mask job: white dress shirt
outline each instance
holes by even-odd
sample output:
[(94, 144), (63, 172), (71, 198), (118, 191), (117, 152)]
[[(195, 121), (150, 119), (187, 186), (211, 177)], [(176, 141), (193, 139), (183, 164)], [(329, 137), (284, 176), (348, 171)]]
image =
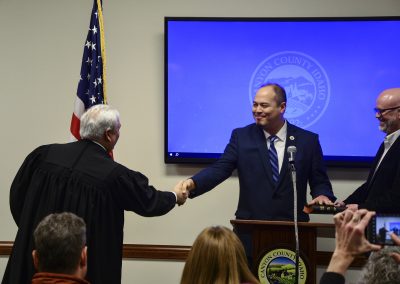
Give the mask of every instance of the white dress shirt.
[[(287, 133), (287, 123), (285, 120), (285, 122), (281, 129), (277, 132), (276, 136), (278, 137), (275, 141), (274, 145), (276, 149), (278, 157), (279, 171), (280, 173), (282, 167), (285, 150), (285, 146)], [(268, 139), (271, 135), (267, 132), (264, 129), (264, 133), (267, 140), (267, 146), (269, 150), (270, 144), (270, 140)]]
[(375, 170), (376, 171), (379, 167), (380, 164), (385, 156), (389, 150), (390, 148), (398, 138), (400, 135), (400, 129), (386, 136), (383, 143), (384, 143), (384, 151), (381, 157)]

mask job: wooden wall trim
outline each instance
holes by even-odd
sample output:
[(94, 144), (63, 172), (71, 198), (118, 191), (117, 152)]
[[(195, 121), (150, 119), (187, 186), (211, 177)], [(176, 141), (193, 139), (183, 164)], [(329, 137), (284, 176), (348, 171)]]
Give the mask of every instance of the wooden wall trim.
[(190, 246), (184, 246), (162, 245), (152, 245), (124, 244), (123, 249), (123, 259), (149, 259), (170, 260), (185, 261), (191, 248)]
[[(190, 250), (191, 246), (159, 245), (135, 244), (123, 244), (123, 259), (141, 259), (168, 260), (185, 261)], [(0, 241), (0, 256), (4, 256), (8, 257), (11, 253), (13, 244), (13, 242), (7, 241)]]
[[(123, 244), (123, 259), (139, 259), (162, 260), (185, 261), (190, 250), (192, 246), (164, 245), (158, 245), (136, 244)], [(317, 262), (316, 260), (318, 266), (328, 266), (332, 253), (333, 252), (318, 251), (317, 254)], [(13, 242), (7, 241), (0, 241), (0, 256), (4, 257), (4, 256), (8, 257), (11, 253)], [(351, 266), (353, 268), (359, 268), (363, 266), (366, 262), (367, 258), (364, 254), (360, 256), (356, 257)]]
[(8, 257), (11, 253), (12, 248), (13, 244), (13, 242), (5, 241), (0, 241), (0, 256), (6, 256)]

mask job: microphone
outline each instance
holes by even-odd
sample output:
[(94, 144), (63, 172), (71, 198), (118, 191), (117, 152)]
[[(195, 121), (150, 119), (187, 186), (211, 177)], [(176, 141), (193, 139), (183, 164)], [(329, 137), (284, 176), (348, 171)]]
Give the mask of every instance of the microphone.
[(295, 159), (295, 155), (297, 151), (297, 150), (296, 146), (290, 146), (287, 148), (287, 152), (289, 157), (289, 169), (291, 174), (291, 178), (293, 187), (293, 192), (294, 196), (293, 200), (294, 204), (294, 218), (295, 240), (296, 246), (295, 257), (295, 282), (293, 283), (298, 283), (299, 273), (299, 238), (298, 231), (297, 200), (297, 193), (296, 178)]
[(290, 146), (287, 148), (287, 152), (289, 156), (289, 163), (292, 164), (295, 162), (295, 158), (297, 150), (296, 146)]

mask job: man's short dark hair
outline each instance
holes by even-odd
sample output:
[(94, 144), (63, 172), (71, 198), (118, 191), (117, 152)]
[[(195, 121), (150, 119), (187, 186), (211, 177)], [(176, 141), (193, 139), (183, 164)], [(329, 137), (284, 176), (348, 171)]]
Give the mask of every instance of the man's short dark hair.
[(34, 232), (34, 243), (38, 260), (38, 268), (39, 272), (47, 272), (69, 274), (73, 274), (79, 265), (81, 257), (82, 250), (85, 246), (86, 242), (86, 225), (82, 218), (79, 217), (72, 213), (64, 212), (65, 213), (51, 214), (46, 217), (39, 223)]
[(258, 88), (260, 89), (264, 87), (271, 86), (273, 89), (276, 95), (276, 100), (278, 105), (279, 105), (284, 102), (286, 103), (287, 102), (287, 98), (285, 89), (280, 85), (276, 83), (266, 83), (262, 85)]

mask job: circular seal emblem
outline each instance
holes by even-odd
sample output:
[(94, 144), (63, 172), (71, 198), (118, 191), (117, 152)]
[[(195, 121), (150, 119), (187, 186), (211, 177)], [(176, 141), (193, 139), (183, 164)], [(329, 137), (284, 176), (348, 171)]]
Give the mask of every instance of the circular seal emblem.
[[(291, 283), (295, 283), (295, 254), (292, 250), (280, 248), (279, 249), (275, 249), (268, 252), (263, 256), (259, 264), (258, 269), (258, 275), (261, 284), (268, 284)], [(304, 284), (306, 283), (307, 275), (307, 269), (303, 259), (299, 256), (299, 272), (298, 277), (299, 283)]]
[(278, 84), (285, 88), (287, 96), (287, 105), (285, 114), (285, 118), (291, 123), (300, 127), (306, 128), (318, 121), (325, 111), (328, 105), (330, 96), (330, 84), (329, 79), (325, 71), (318, 61), (306, 54), (294, 51), (286, 51), (273, 54), (261, 62), (254, 71), (251, 78), (249, 86), (249, 97), (251, 105), (255, 94), (259, 87), (264, 84), (269, 82)]

